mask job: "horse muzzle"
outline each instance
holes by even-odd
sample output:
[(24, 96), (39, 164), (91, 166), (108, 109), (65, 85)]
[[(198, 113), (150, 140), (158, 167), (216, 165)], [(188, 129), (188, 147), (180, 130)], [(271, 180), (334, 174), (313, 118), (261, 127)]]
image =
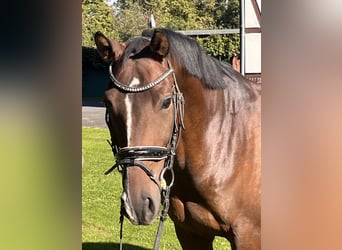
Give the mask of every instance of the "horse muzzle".
[(149, 197), (143, 197), (137, 202), (132, 202), (130, 197), (129, 196), (126, 191), (124, 191), (121, 197), (121, 211), (126, 218), (134, 225), (147, 225), (151, 224), (158, 214), (160, 206), (160, 200), (156, 200)]
[(159, 186), (149, 180), (144, 172), (140, 167), (132, 166), (131, 167), (124, 169), (123, 178), (123, 192), (121, 198), (121, 210), (122, 214), (128, 218), (132, 224), (137, 225), (147, 225), (151, 224), (158, 214), (161, 203), (161, 199), (160, 190)]
[[(158, 214), (161, 203), (161, 195), (165, 190), (167, 184), (164, 175), (170, 168), (170, 157), (174, 155), (171, 150), (165, 147), (151, 146), (138, 146), (134, 147), (129, 147), (113, 150), (116, 160), (116, 164), (105, 173), (109, 174), (113, 169), (117, 168), (123, 173), (123, 193), (121, 197), (121, 213), (127, 217), (133, 225), (147, 225), (151, 224)], [(161, 169), (160, 173), (156, 173), (151, 169)], [(173, 185), (173, 171), (171, 171), (172, 175), (170, 185)]]

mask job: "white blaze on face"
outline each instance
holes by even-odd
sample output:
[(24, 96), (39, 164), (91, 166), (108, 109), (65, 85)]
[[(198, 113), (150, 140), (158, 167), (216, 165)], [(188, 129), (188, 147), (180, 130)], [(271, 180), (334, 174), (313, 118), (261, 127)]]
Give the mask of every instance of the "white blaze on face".
[[(127, 114), (127, 119), (126, 123), (127, 133), (127, 145), (129, 148), (130, 144), (131, 137), (132, 131), (132, 102), (130, 99), (131, 96), (127, 94), (126, 95), (125, 99), (125, 103)], [(129, 87), (134, 87), (139, 85), (140, 84), (140, 80), (135, 77), (134, 77), (130, 84), (129, 83)]]

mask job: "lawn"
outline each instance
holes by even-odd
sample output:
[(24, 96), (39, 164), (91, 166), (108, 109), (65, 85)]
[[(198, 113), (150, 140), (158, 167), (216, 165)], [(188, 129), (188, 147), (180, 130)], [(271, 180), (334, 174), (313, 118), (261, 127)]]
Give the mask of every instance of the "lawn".
[[(119, 249), (119, 233), (120, 227), (119, 223), (120, 197), (122, 191), (121, 176), (116, 170), (109, 175), (105, 177), (104, 172), (113, 165), (113, 156), (110, 147), (106, 141), (109, 137), (108, 129), (82, 128), (82, 150), (84, 161), (82, 172), (82, 249), (89, 250), (94, 250)], [(159, 221), (157, 219), (152, 225), (146, 226), (134, 226), (125, 219), (123, 227), (123, 250), (135, 250), (152, 249)], [(181, 249), (180, 245), (177, 240), (172, 221), (168, 218), (165, 223), (162, 237), (160, 245), (160, 250), (177, 250)], [(230, 250), (229, 245), (225, 239), (217, 238), (214, 243), (215, 249), (222, 250)]]

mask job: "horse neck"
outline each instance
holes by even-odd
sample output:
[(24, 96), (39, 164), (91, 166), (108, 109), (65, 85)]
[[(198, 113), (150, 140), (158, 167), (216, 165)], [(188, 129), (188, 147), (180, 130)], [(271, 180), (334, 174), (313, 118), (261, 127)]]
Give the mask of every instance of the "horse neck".
[[(183, 93), (185, 101), (184, 115), (185, 129), (182, 133), (178, 153), (180, 163), (191, 162), (196, 162), (192, 165), (201, 165), (204, 169), (208, 165), (212, 165), (214, 162), (223, 161), (228, 158), (232, 162), (237, 155), (235, 150), (243, 152), (242, 148), (247, 147), (245, 138), (253, 137), (253, 128), (258, 126), (250, 117), (255, 117), (258, 102), (252, 100), (254, 90), (249, 94), (239, 89), (234, 91), (228, 88), (215, 90), (206, 88), (200, 80), (194, 77), (186, 76), (179, 84), (180, 88)], [(242, 108), (242, 102), (250, 107), (246, 108)], [(237, 145), (238, 142), (238, 148), (231, 145)], [(221, 155), (225, 153), (227, 157)], [(240, 94), (238, 97), (237, 92)]]
[[(185, 100), (184, 115), (185, 129), (182, 133), (179, 146), (178, 148), (177, 157), (181, 165), (192, 161), (200, 162), (204, 164), (208, 161), (203, 153), (211, 145), (215, 144), (215, 140), (220, 136), (217, 131), (208, 131), (213, 120), (224, 119), (227, 104), (226, 103), (224, 90), (210, 90), (204, 87), (203, 83), (198, 79), (194, 77), (188, 76), (179, 84)], [(208, 132), (213, 133), (212, 136), (208, 136)]]
[(189, 127), (195, 126), (196, 128), (200, 124), (205, 127), (215, 116), (219, 116), (223, 118), (228, 114), (227, 109), (231, 109), (232, 104), (229, 104), (230, 100), (229, 94), (227, 89), (210, 89), (206, 88), (204, 84), (200, 80), (195, 77), (191, 76), (187, 76), (180, 84), (180, 88), (183, 93), (185, 101), (185, 120)]

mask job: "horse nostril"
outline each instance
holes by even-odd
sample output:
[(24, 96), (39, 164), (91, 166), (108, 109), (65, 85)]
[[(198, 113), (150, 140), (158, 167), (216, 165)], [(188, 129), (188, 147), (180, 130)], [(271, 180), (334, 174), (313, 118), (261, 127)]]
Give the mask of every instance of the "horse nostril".
[(155, 209), (156, 209), (155, 205), (152, 199), (148, 197), (148, 198), (145, 199), (145, 207), (154, 214), (155, 213)]

